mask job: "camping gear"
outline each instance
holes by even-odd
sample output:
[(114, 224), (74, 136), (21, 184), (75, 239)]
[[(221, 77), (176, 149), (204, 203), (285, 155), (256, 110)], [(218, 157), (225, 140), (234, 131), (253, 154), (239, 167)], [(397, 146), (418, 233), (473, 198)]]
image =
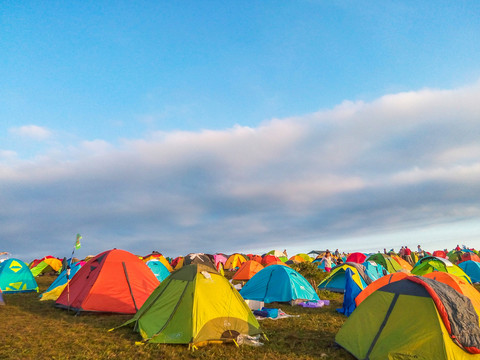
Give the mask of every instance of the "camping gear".
[(38, 286), (34, 277), (27, 264), (18, 259), (10, 258), (0, 263), (0, 289), (6, 294), (24, 292), (38, 292)]
[(67, 277), (67, 269), (63, 270), (45, 292), (40, 295), (40, 301), (51, 300), (57, 300), (60, 295), (63, 291), (63, 290), (67, 285), (67, 281), (70, 281), (77, 272), (86, 262), (81, 261), (74, 263), (71, 267), (70, 272)]
[(157, 279), (157, 280), (161, 282), (165, 280), (164, 279), (170, 275), (170, 271), (168, 269), (161, 260), (157, 259), (158, 258), (154, 258), (146, 262), (146, 264), (148, 267), (153, 273)]
[(366, 270), (365, 266), (357, 263), (344, 263), (346, 264), (339, 265), (333, 268), (329, 276), (324, 279), (318, 286), (319, 289), (324, 290), (328, 290), (334, 292), (338, 292), (343, 293), (345, 290), (346, 282), (345, 273), (347, 269), (351, 269), (353, 273), (353, 279), (362, 290), (369, 284), (373, 282), (372, 277), (371, 279)]
[(77, 313), (86, 311), (95, 312), (104, 312), (134, 314), (143, 304), (159, 283), (155, 276), (145, 263), (136, 256), (129, 252), (117, 249), (113, 249), (100, 253), (83, 266), (75, 275), (56, 301), (56, 306), (63, 308), (75, 310)]
[(382, 360), (389, 359), (464, 359), (477, 358), (476, 354), (480, 353), (480, 329), (478, 323), (478, 316), (472, 303), (468, 297), (459, 293), (449, 286), (438, 281), (418, 276), (409, 276), (404, 279), (383, 286), (366, 298), (348, 318), (335, 337), (335, 341), (358, 359)]
[(419, 260), (415, 265), (411, 272), (414, 275), (423, 275), (432, 272), (436, 271), (440, 271), (449, 273), (453, 274), (462, 278), (469, 283), (473, 283), (470, 278), (459, 266), (454, 264), (448, 260), (443, 258), (435, 257), (431, 256), (427, 256)]
[(280, 265), (272, 265), (266, 267), (254, 275), (240, 291), (240, 293), (244, 299), (248, 299), (262, 301), (266, 303), (277, 302), (289, 302), (293, 300), (320, 300), (312, 286), (301, 274), (286, 266)]
[(134, 330), (139, 332), (145, 342), (162, 343), (188, 344), (192, 346), (204, 345), (210, 342), (220, 342), (231, 341), (241, 334), (254, 335), (263, 333), (253, 314), (238, 292), (232, 287), (228, 280), (209, 267), (201, 264), (194, 264), (184, 266), (170, 275), (150, 296), (132, 319), (122, 325), (135, 323)]
[(479, 283), (480, 281), (480, 262), (469, 260), (465, 261), (461, 261), (458, 265), (469, 277), (473, 283)]
[(232, 279), (235, 280), (242, 281), (246, 281), (250, 280), (253, 276), (264, 268), (261, 264), (253, 260), (249, 260), (245, 262), (241, 265), (241, 266), (233, 276)]

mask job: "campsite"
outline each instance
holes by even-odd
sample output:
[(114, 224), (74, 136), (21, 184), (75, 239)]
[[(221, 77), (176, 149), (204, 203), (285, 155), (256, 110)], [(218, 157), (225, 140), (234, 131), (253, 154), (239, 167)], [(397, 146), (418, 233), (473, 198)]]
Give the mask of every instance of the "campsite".
[[(443, 258), (426, 255), (407, 270), (399, 266), (397, 271), (378, 273), (378, 269), (385, 269), (379, 262), (407, 266), (393, 254), (342, 254), (337, 257), (348, 261), (327, 272), (320, 265), (325, 252), (308, 255), (298, 254), (289, 258), (266, 253), (262, 255), (240, 254), (209, 256), (202, 254), (190, 254), (180, 259), (167, 258), (158, 252), (144, 256), (134, 256), (127, 251), (113, 249), (103, 252), (85, 261), (70, 279), (63, 279), (61, 269), (49, 268), (33, 278), (10, 284), (20, 284), (29, 282), (30, 286), (7, 287), (0, 281), (4, 303), (0, 308), (2, 316), (0, 359), (130, 359), (135, 358), (158, 359), (239, 359), (360, 359), (355, 343), (364, 338), (368, 349), (369, 327), (363, 328), (366, 316), (380, 322), (384, 319), (382, 304), (400, 290), (398, 309), (403, 314), (402, 301), (413, 307), (429, 308), (421, 323), (435, 328), (444, 326), (440, 320), (435, 323), (437, 309), (425, 302), (430, 299), (415, 282), (427, 283), (443, 291), (449, 288), (458, 298), (466, 296), (478, 315), (480, 308), (480, 284), (469, 285), (468, 276), (454, 262), (462, 264), (461, 257), (465, 252), (465, 261), (475, 261), (474, 251), (452, 251)], [(445, 346), (452, 359), (476, 357), (448, 339), (442, 339), (438, 332), (424, 328), (431, 338), (420, 343), (425, 348), (434, 343), (436, 349)], [(27, 264), (10, 258), (0, 263), (0, 278), (9, 274), (4, 268), (7, 264), (14, 273), (32, 273)], [(258, 313), (245, 304), (264, 300), (262, 310), (268, 314), (270, 310), (283, 315), (276, 318), (253, 316)], [(404, 329), (396, 326), (397, 331), (385, 330), (382, 334), (391, 348), (397, 346), (390, 333), (397, 339)], [(155, 267), (145, 265), (152, 261), (165, 262), (172, 272), (155, 275)], [(234, 328), (240, 332), (227, 330), (234, 336), (218, 341), (217, 328)], [(60, 293), (51, 292), (51, 288), (63, 281)], [(34, 268), (40, 264), (44, 270), (45, 259), (28, 264)], [(419, 303), (411, 296), (412, 292), (420, 293)], [(39, 294), (47, 294), (54, 297), (40, 300)], [(223, 310), (229, 314), (227, 320), (219, 315)], [(243, 332), (258, 336), (250, 338), (241, 336)], [(195, 327), (191, 325), (191, 318), (197, 318)], [(378, 260), (365, 266), (369, 258)], [(284, 288), (292, 283), (293, 291)], [(319, 302), (322, 306), (306, 306)], [(381, 359), (382, 354), (370, 357)], [(432, 354), (432, 359), (442, 358)], [(142, 288), (148, 289), (143, 296)], [(417, 347), (410, 344), (413, 352)], [(200, 318), (206, 325), (200, 325)], [(413, 274), (420, 271), (422, 276)]]

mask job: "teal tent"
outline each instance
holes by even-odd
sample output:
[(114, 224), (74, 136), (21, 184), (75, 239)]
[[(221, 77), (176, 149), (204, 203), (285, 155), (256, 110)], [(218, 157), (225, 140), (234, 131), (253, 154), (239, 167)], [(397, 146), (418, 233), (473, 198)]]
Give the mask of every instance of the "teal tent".
[(244, 299), (262, 301), (266, 303), (277, 302), (288, 302), (294, 300), (320, 300), (311, 284), (299, 273), (289, 267), (282, 265), (271, 265), (266, 267), (254, 275), (240, 291), (240, 293)]
[(27, 264), (20, 260), (12, 258), (0, 263), (0, 288), (4, 294), (23, 292), (38, 292), (38, 286)]
[(156, 259), (153, 259), (146, 262), (146, 264), (154, 274), (157, 279), (161, 282), (170, 275), (170, 272), (164, 264), (160, 261)]

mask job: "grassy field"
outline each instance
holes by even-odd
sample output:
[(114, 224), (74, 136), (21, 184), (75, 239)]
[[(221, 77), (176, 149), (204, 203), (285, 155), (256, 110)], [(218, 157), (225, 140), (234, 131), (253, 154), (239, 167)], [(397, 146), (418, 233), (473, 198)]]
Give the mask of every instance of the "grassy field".
[[(316, 309), (310, 309), (284, 304), (272, 304), (272, 307), (280, 308), (288, 314), (301, 316), (277, 320), (264, 320), (260, 322), (269, 340), (262, 347), (253, 347), (246, 345), (238, 347), (232, 344), (207, 346), (193, 352), (186, 346), (153, 344), (135, 345), (142, 338), (129, 327), (124, 327), (109, 333), (107, 330), (117, 326), (130, 319), (131, 315), (104, 315), (92, 314), (76, 316), (62, 309), (55, 308), (53, 301), (40, 302), (36, 293), (14, 294), (4, 294), (6, 305), (0, 307), (1, 318), (0, 335), (2, 342), (0, 349), (0, 359), (186, 359), (354, 359), (350, 354), (334, 345), (334, 336), (346, 318), (334, 310), (342, 304), (342, 295), (326, 292), (320, 292), (321, 299), (331, 299), (331, 305)], [(42, 293), (56, 277), (50, 276), (42, 276), (36, 279)]]
[[(288, 314), (301, 316), (277, 320), (262, 320), (261, 325), (269, 339), (262, 347), (253, 347), (245, 345), (237, 347), (231, 344), (206, 346), (192, 353), (187, 346), (154, 344), (136, 345), (142, 338), (129, 327), (124, 327), (111, 332), (107, 330), (120, 325), (132, 317), (128, 315), (107, 315), (91, 314), (75, 316), (73, 312), (55, 308), (53, 301), (39, 302), (37, 293), (14, 294), (4, 294), (6, 305), (0, 307), (1, 320), (0, 333), (1, 342), (0, 351), (0, 359), (187, 359), (355, 359), (350, 354), (334, 345), (334, 337), (346, 318), (334, 310), (342, 305), (342, 295), (326, 292), (319, 292), (321, 299), (331, 299), (330, 305), (322, 308), (310, 309), (284, 304), (271, 304), (271, 307), (280, 308)], [(313, 284), (318, 284), (324, 274), (305, 267), (300, 270)], [(56, 277), (42, 276), (36, 279), (42, 293)]]

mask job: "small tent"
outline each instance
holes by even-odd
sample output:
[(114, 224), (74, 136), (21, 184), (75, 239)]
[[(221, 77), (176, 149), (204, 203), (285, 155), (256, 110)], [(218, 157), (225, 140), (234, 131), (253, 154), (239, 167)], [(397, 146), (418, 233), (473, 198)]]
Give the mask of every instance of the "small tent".
[(157, 259), (158, 258), (154, 258), (146, 262), (146, 264), (148, 267), (153, 273), (157, 279), (157, 280), (161, 282), (165, 280), (164, 279), (170, 275), (170, 271), (168, 269), (161, 260)]
[(101, 253), (90, 260), (78, 271), (56, 301), (57, 307), (72, 309), (78, 312), (88, 311), (93, 312), (105, 312), (131, 314), (135, 313), (143, 304), (159, 283), (155, 276), (145, 263), (136, 256), (129, 252), (117, 249), (113, 249)]
[(69, 273), (67, 277), (67, 269), (63, 270), (48, 288), (45, 292), (40, 295), (40, 301), (51, 300), (57, 300), (60, 295), (63, 291), (63, 290), (67, 285), (67, 281), (70, 281), (77, 272), (86, 262), (80, 261), (72, 264), (70, 271), (70, 275)]
[(366, 260), (369, 261), (373, 261), (383, 266), (389, 273), (393, 273), (398, 271), (402, 271), (402, 269), (401, 265), (390, 256), (385, 254), (377, 253), (369, 256)]
[(470, 278), (473, 283), (479, 283), (480, 281), (480, 262), (469, 260), (467, 261), (463, 261), (458, 264), (458, 265)]
[(253, 276), (264, 268), (261, 264), (256, 261), (252, 260), (247, 260), (249, 261), (244, 262), (235, 274), (234, 274), (232, 278), (233, 280), (246, 281), (250, 280)]
[(145, 342), (176, 344), (188, 344), (194, 346), (204, 345), (210, 342), (222, 342), (234, 339), (240, 334), (254, 335), (263, 333), (258, 323), (248, 306), (237, 291), (228, 281), (209, 266), (196, 264), (185, 266), (174, 272), (163, 282), (155, 290), (131, 320), (127, 321), (124, 325), (135, 323), (134, 329), (140, 333)]
[(169, 272), (173, 271), (173, 269), (170, 263), (169, 262), (161, 253), (157, 252), (153, 252), (150, 254), (145, 256), (142, 260), (146, 263), (151, 260), (155, 260), (159, 261), (166, 267)]
[(24, 292), (38, 292), (38, 286), (34, 277), (27, 264), (18, 259), (11, 258), (0, 263), (0, 289), (6, 294)]
[(229, 256), (224, 265), (224, 269), (229, 270), (233, 270), (239, 268), (243, 263), (247, 261), (247, 259), (242, 255), (237, 253), (230, 256)]
[(317, 287), (321, 290), (328, 290), (333, 292), (337, 292), (344, 293), (346, 284), (346, 279), (345, 274), (347, 269), (351, 269), (353, 273), (352, 277), (355, 283), (362, 289), (363, 289), (369, 284), (373, 282), (372, 278), (368, 274), (365, 267), (363, 265), (355, 263), (347, 263), (334, 267), (331, 272)]
[(478, 322), (478, 316), (472, 303), (468, 297), (459, 293), (446, 284), (431, 279), (414, 276), (409, 276), (402, 280), (385, 285), (374, 292), (361, 303), (345, 322), (335, 337), (335, 341), (358, 359), (382, 360), (389, 359), (433, 359), (437, 360), (456, 359), (477, 359), (480, 352), (480, 330)]
[(58, 272), (62, 267), (62, 261), (56, 258), (52, 257), (46, 257), (41, 261), (30, 269), (34, 277), (36, 277), (43, 274), (51, 272)]
[(182, 266), (193, 264), (198, 264), (205, 265), (210, 267), (214, 270), (216, 271), (216, 267), (214, 261), (213, 256), (208, 255), (203, 253), (190, 253), (184, 257)]
[(447, 272), (462, 278), (469, 283), (473, 283), (469, 277), (459, 266), (452, 263), (448, 260), (443, 258), (429, 256), (421, 259), (417, 262), (411, 272), (414, 275), (423, 275), (431, 272), (438, 271)]
[(272, 265), (264, 268), (253, 276), (240, 291), (240, 293), (244, 299), (262, 301), (266, 303), (277, 302), (289, 302), (293, 300), (320, 300), (311, 284), (299, 273), (289, 267), (281, 265)]
[(361, 264), (366, 261), (367, 256), (364, 254), (359, 252), (355, 252), (350, 254), (347, 256), (346, 262), (353, 262)]

